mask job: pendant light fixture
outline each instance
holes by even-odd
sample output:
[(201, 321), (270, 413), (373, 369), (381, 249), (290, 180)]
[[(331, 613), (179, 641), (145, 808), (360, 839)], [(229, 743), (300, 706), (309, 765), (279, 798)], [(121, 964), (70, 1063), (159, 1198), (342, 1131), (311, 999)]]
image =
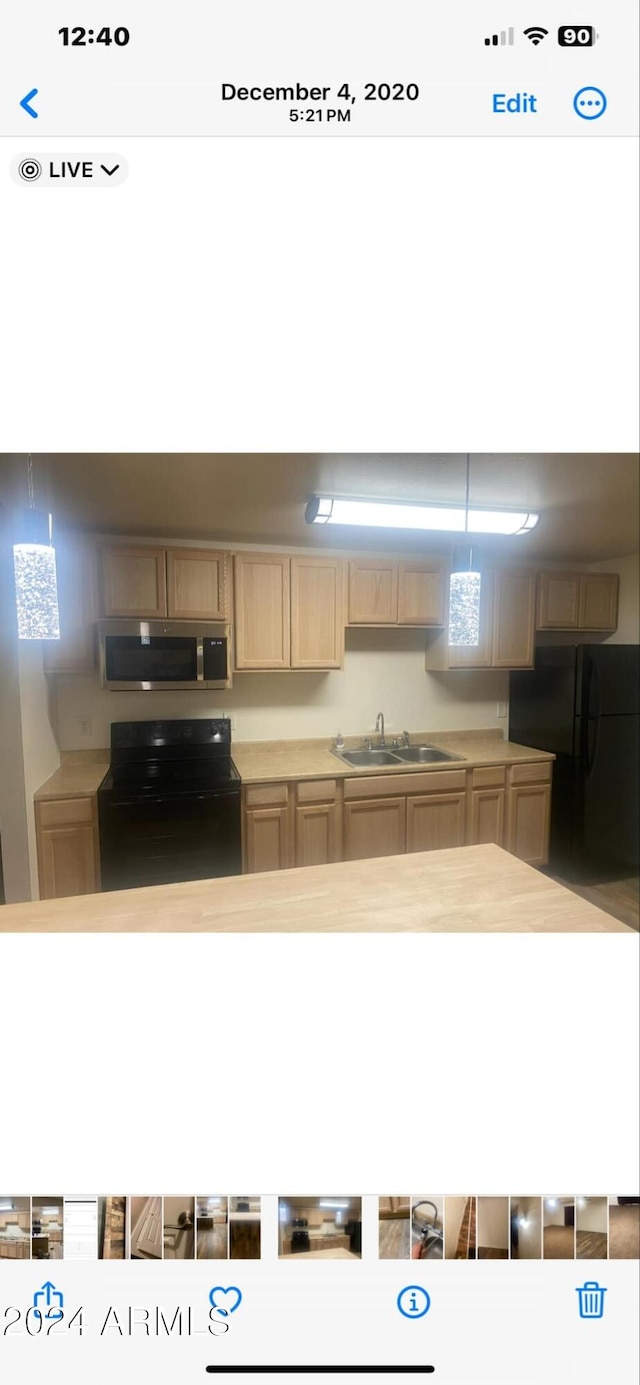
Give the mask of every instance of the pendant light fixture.
[(51, 514), (35, 508), (33, 484), (33, 463), (29, 455), (27, 470), (29, 508), (22, 514), (20, 538), (13, 547), (18, 633), (18, 638), (24, 640), (60, 639), (55, 552), (52, 542)]
[[(481, 574), (473, 565), (473, 550), (470, 545), (466, 550), (454, 550), (452, 569), (449, 588), (449, 609), (448, 640), (449, 646), (478, 646), (480, 641), (480, 610)], [(465, 528), (468, 529), (469, 507), (470, 457), (467, 453), (466, 468)]]

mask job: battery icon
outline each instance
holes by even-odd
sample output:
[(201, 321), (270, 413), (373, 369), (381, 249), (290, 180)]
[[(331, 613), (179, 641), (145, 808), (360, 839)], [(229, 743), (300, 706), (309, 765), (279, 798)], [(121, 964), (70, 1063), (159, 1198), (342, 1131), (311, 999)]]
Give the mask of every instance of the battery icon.
[(594, 26), (585, 25), (561, 26), (558, 31), (558, 42), (560, 46), (570, 48), (586, 48), (594, 45), (598, 37)]

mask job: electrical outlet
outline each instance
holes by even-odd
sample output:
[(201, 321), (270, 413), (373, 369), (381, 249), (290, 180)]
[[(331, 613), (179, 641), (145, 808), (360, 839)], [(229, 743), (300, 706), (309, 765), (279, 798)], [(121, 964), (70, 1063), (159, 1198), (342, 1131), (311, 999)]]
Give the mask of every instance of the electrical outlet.
[(498, 701), (496, 708), (496, 714), (497, 718), (503, 718), (507, 716), (507, 705), (506, 701)]
[(77, 727), (79, 735), (83, 737), (90, 737), (92, 733), (92, 720), (90, 716), (84, 715), (77, 718)]

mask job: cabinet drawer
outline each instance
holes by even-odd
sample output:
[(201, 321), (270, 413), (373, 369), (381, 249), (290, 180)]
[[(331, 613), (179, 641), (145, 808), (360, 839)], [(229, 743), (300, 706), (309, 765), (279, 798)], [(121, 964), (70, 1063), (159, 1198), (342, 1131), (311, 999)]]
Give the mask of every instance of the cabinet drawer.
[(62, 826), (73, 824), (92, 823), (94, 815), (94, 800), (91, 796), (82, 798), (48, 801), (38, 801), (37, 808), (40, 827), (44, 828)]
[(385, 776), (376, 775), (364, 778), (345, 779), (344, 794), (345, 800), (380, 796), (386, 794), (411, 794), (447, 790), (464, 790), (466, 783), (466, 770), (456, 770), (452, 771), (441, 771), (389, 774)]
[(285, 782), (280, 784), (247, 786), (245, 791), (246, 795), (245, 802), (247, 807), (257, 807), (269, 805), (286, 805), (288, 801), (288, 786)]
[(506, 780), (506, 766), (502, 765), (491, 766), (474, 769), (472, 773), (472, 785), (473, 789), (496, 787), (504, 785)]
[(336, 781), (334, 780), (308, 781), (300, 782), (297, 786), (297, 800), (298, 804), (306, 803), (334, 801), (336, 797)]
[(510, 784), (521, 784), (549, 782), (552, 776), (552, 762), (539, 762), (535, 763), (516, 765), (512, 766), (510, 772)]

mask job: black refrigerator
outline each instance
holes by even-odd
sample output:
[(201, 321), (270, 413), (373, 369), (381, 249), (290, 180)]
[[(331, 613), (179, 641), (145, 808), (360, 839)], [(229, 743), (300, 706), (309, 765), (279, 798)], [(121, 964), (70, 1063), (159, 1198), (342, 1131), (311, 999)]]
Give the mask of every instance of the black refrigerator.
[(513, 672), (510, 676), (509, 734), (511, 741), (554, 752), (550, 853), (550, 865), (597, 882), (637, 869), (640, 857), (640, 648), (635, 645), (584, 645), (537, 647), (534, 671)]

